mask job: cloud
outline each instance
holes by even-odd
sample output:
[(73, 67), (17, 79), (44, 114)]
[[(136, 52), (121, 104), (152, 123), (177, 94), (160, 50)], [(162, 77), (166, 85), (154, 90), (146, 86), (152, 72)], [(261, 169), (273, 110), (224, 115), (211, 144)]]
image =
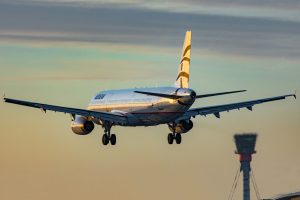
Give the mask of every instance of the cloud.
[(184, 1), (176, 0), (169, 1), (153, 0), (150, 2), (146, 0), (2, 0), (2, 2), (18, 3), (27, 4), (66, 4), (83, 6), (94, 5), (92, 6), (101, 5), (99, 6), (108, 5), (113, 5), (111, 4), (120, 5), (124, 5), (122, 6), (128, 5), (132, 6), (137, 5), (141, 7), (160, 7), (164, 7), (166, 4), (170, 7), (176, 7), (179, 5), (185, 5), (185, 7), (189, 7), (214, 6), (240, 6), (247, 7), (245, 6), (258, 7), (278, 8), (283, 9), (300, 9), (300, 2), (297, 0), (284, 0), (286, 1), (278, 0), (253, 0), (249, 1), (245, 0), (188, 0)]
[[(286, 1), (278, 0), (250, 0), (252, 1), (244, 0), (187, 0), (186, 3), (189, 4), (198, 6), (202, 5), (203, 6), (240, 6), (247, 7), (245, 6), (260, 7), (277, 8), (284, 9), (295, 9), (300, 8), (300, 2), (297, 0), (284, 0)], [(175, 1), (176, 3), (181, 2), (179, 1)]]
[[(300, 22), (294, 21), (287, 21), (268, 18), (246, 17), (242, 17), (223, 15), (167, 12), (162, 10), (146, 9), (141, 7), (117, 6), (111, 6), (107, 3), (103, 6), (90, 7), (88, 6), (71, 6), (68, 4), (57, 4), (50, 2), (45, 4), (27, 3), (1, 3), (0, 4), (0, 40), (4, 41), (11, 40), (42, 41), (80, 42), (99, 43), (117, 43), (144, 45), (151, 45), (169, 47), (180, 47), (183, 39), (184, 32), (189, 29), (193, 30), (193, 47), (207, 50), (232, 54), (259, 56), (270, 56), (297, 59), (300, 55)], [(133, 2), (126, 1), (128, 5), (141, 5), (148, 7), (143, 1)], [(202, 1), (204, 5), (208, 5), (213, 4), (206, 1)], [(218, 1), (214, 1), (215, 4), (222, 4)], [(242, 1), (231, 1), (236, 4)], [(260, 4), (255, 0), (257, 6)], [(117, 1), (113, 2), (119, 5)]]
[(64, 76), (58, 75), (56, 76), (32, 76), (8, 77), (0, 77), (0, 81), (58, 81), (77, 80), (90, 80), (88, 81), (95, 80), (103, 80), (107, 81), (110, 80), (114, 80), (114, 78), (113, 77), (101, 76), (90, 76), (86, 75), (82, 76)]
[(247, 17), (269, 18), (285, 20), (298, 21), (300, 20), (300, 12), (299, 14), (300, 4), (298, 0), (256, 0), (251, 1), (241, 0), (193, 0), (181, 1), (177, 0), (169, 1), (165, 1), (155, 0), (151, 1), (141, 0), (2, 0), (5, 2), (29, 5), (63, 5), (75, 7), (110, 7), (144, 9), (157, 10), (166, 12), (204, 14), (221, 15)]

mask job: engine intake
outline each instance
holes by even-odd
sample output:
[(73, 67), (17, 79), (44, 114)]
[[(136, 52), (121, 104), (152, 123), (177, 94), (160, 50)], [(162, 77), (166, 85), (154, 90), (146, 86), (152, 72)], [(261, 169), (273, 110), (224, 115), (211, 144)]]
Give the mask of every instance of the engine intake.
[(88, 120), (84, 117), (80, 116), (75, 116), (75, 120), (73, 122), (72, 120), (71, 128), (74, 133), (80, 135), (86, 135), (92, 132), (94, 128), (94, 124), (93, 122)]
[(183, 120), (181, 121), (174, 126), (176, 127), (174, 127), (170, 124), (168, 124), (168, 126), (170, 130), (171, 131), (177, 133), (185, 133), (189, 131), (193, 128), (193, 122), (191, 120), (185, 121), (187, 120)]

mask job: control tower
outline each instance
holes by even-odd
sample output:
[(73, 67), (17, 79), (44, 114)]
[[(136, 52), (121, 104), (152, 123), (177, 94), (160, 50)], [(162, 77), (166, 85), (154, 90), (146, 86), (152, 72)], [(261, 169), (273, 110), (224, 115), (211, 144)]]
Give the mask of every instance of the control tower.
[(251, 170), (250, 163), (252, 159), (252, 154), (256, 153), (255, 148), (256, 141), (257, 137), (257, 134), (249, 133), (245, 133), (247, 134), (238, 134), (234, 135), (234, 140), (236, 145), (237, 151), (236, 149), (235, 153), (240, 155), (240, 162), (241, 164), (240, 171), (243, 171), (243, 200), (250, 200), (250, 172)]

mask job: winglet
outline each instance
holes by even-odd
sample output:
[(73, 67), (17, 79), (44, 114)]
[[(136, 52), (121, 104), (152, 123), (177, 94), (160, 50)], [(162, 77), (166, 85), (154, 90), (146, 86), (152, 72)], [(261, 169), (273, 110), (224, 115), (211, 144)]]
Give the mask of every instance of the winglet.
[(294, 95), (293, 95), (296, 100), (296, 96), (297, 90), (295, 90)]

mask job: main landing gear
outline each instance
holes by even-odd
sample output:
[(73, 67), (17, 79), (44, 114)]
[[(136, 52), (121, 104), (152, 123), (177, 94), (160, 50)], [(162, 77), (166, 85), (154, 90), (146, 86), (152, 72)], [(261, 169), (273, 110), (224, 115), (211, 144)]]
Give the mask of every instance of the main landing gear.
[(110, 141), (111, 145), (115, 145), (116, 143), (116, 136), (115, 134), (111, 134), (110, 132), (112, 125), (113, 124), (109, 122), (105, 122), (103, 125), (104, 129), (104, 133), (102, 137), (102, 141), (103, 145), (107, 145)]
[(182, 138), (180, 133), (169, 133), (167, 139), (168, 139), (168, 143), (171, 144), (173, 144), (174, 139), (175, 140), (177, 144), (181, 144)]
[(116, 135), (114, 134), (109, 135), (107, 134), (103, 134), (102, 141), (103, 145), (107, 145), (110, 141), (111, 145), (115, 145), (116, 143)]
[(173, 132), (171, 133), (169, 133), (167, 139), (169, 144), (173, 144), (174, 140), (175, 140), (177, 144), (181, 144), (182, 138), (180, 133), (176, 133), (176, 123), (174, 122), (170, 124), (167, 125), (169, 125), (169, 129)]

